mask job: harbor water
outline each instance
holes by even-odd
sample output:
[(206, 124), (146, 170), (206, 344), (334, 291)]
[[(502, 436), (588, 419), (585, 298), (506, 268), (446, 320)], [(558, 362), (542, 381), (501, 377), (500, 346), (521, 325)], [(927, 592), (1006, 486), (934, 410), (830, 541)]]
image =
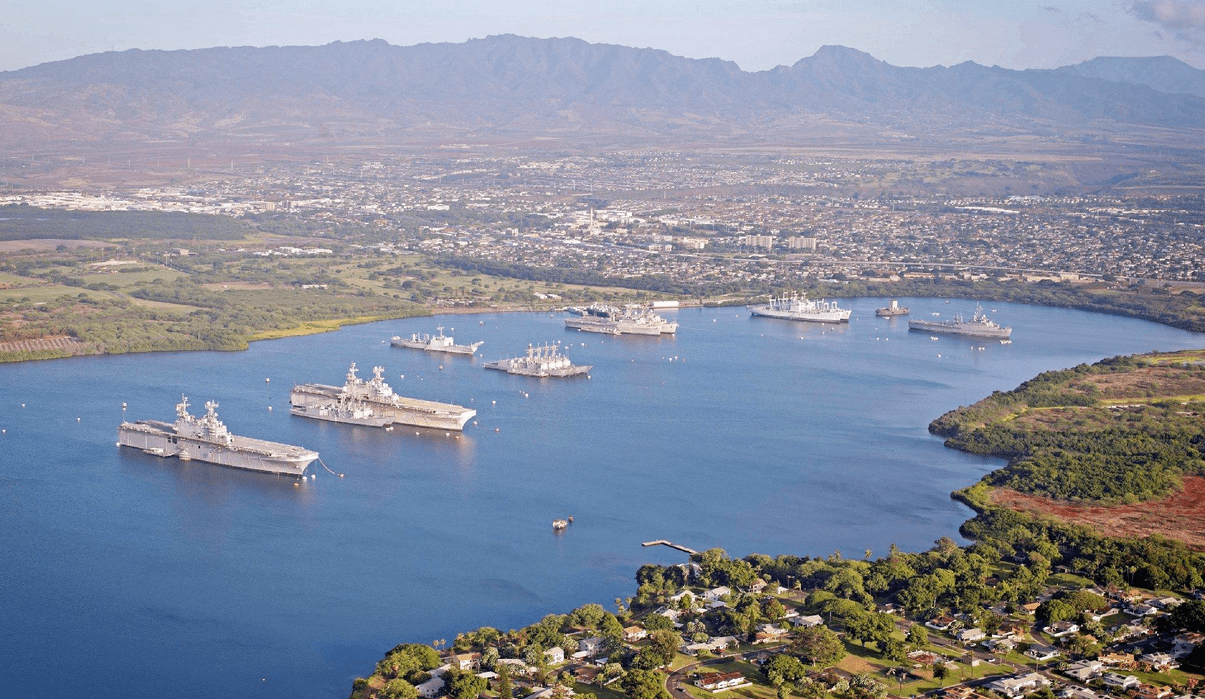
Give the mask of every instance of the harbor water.
[[(685, 561), (685, 554), (640, 542), (663, 538), (697, 550), (718, 546), (733, 554), (882, 555), (891, 544), (918, 551), (957, 531), (970, 512), (948, 496), (999, 464), (949, 450), (925, 429), (933, 417), (1042, 372), (1118, 354), (1203, 346), (1205, 336), (1128, 318), (989, 302), (989, 317), (1013, 328), (1012, 344), (907, 331), (908, 317), (875, 318), (885, 299), (857, 299), (849, 324), (830, 326), (751, 317), (745, 308), (685, 309), (667, 314), (680, 323), (676, 336), (612, 336), (565, 330), (561, 313), (462, 315), (379, 322), (327, 334), (254, 343), (249, 351), (106, 356), (0, 366), (0, 610), (0, 687), (8, 697), (343, 697), (393, 644), (447, 639), (483, 624), (512, 629), (590, 601), (606, 605), (634, 593), (638, 565)], [(231, 433), (314, 448), (338, 478), (314, 462), (305, 481), (153, 456), (114, 445), (121, 420), (170, 419), (182, 393), (197, 406), (212, 398)], [(390, 431), (290, 416), (289, 391), (296, 382), (340, 383), (353, 360), (365, 376), (378, 364), (398, 394), (464, 405), (479, 411), (462, 434), (396, 426)], [(483, 362), (522, 354), (529, 343), (557, 342), (574, 363), (594, 365), (588, 378), (536, 379), (482, 370)], [(461, 344), (486, 341), (473, 358), (390, 347), (390, 336), (433, 332), (439, 324)], [(916, 318), (972, 312), (974, 300), (900, 299)], [(573, 515), (573, 524), (554, 532), (551, 521)]]

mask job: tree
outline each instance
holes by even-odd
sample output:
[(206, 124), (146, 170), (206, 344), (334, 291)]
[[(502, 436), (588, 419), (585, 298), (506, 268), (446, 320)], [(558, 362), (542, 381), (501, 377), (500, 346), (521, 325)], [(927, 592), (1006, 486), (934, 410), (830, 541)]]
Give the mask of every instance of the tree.
[(444, 676), (450, 699), (474, 699), (488, 688), (488, 681), (472, 672), (453, 669), (449, 669)]
[(943, 660), (939, 660), (932, 666), (933, 678), (937, 680), (944, 686), (944, 681), (948, 676), (950, 672), (949, 668)]
[(506, 663), (498, 664), (498, 674), (497, 689), (500, 699), (513, 699), (513, 693), (509, 669)]
[(903, 642), (894, 637), (889, 637), (882, 644), (882, 654), (884, 658), (895, 661), (903, 661), (906, 657), (906, 648)]
[(789, 654), (781, 653), (773, 656), (761, 667), (763, 671), (772, 684), (789, 683), (794, 684), (806, 677), (806, 668), (799, 659)]
[(386, 683), (382, 691), (382, 695), (383, 699), (417, 699), (418, 695), (416, 688), (414, 686), (402, 679), (398, 678), (390, 680)]
[(878, 681), (868, 673), (859, 672), (852, 675), (849, 681), (849, 686), (851, 693), (854, 697), (881, 699), (886, 696), (887, 692), (886, 686)]
[(673, 621), (668, 617), (661, 614), (649, 614), (643, 618), (642, 622), (644, 627), (649, 631), (664, 630), (673, 628)]
[(651, 633), (648, 638), (648, 643), (643, 650), (651, 651), (656, 659), (661, 660), (655, 667), (665, 666), (671, 663), (682, 644), (682, 638), (677, 632), (670, 630), (658, 630)]
[(765, 617), (774, 622), (782, 619), (786, 612), (785, 608), (778, 599), (772, 599), (765, 607), (764, 611)]
[(672, 699), (664, 686), (661, 674), (650, 670), (632, 669), (625, 674), (621, 682), (625, 695), (630, 699)]
[(605, 613), (599, 626), (600, 635), (605, 638), (623, 639), (624, 629), (614, 614)]
[(600, 605), (595, 603), (592, 603), (581, 606), (569, 614), (569, 622), (576, 626), (589, 629), (596, 629), (602, 622), (605, 612), (604, 608)]
[(839, 662), (846, 654), (844, 646), (836, 634), (826, 627), (821, 625), (801, 630), (789, 649), (792, 654), (809, 661), (813, 666), (820, 665), (827, 666)]
[(1205, 600), (1191, 600), (1178, 605), (1165, 617), (1167, 626), (1173, 629), (1181, 629), (1192, 632), (1205, 632)]
[(906, 639), (907, 643), (917, 648), (925, 648), (928, 644), (928, 637), (927, 628), (920, 624), (913, 624), (908, 631)]

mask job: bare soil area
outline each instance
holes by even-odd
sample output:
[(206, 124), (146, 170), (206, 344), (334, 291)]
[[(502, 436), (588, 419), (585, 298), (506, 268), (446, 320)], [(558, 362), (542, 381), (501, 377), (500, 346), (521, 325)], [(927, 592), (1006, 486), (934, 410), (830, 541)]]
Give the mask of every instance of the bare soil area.
[(1163, 500), (1127, 505), (1106, 506), (1102, 505), (1084, 505), (1016, 492), (1010, 489), (998, 488), (992, 491), (991, 498), (993, 502), (1017, 511), (1048, 515), (1060, 520), (1094, 527), (1103, 535), (1115, 537), (1139, 537), (1155, 534), (1181, 541), (1196, 550), (1205, 550), (1205, 477), (1184, 477), (1184, 489)]

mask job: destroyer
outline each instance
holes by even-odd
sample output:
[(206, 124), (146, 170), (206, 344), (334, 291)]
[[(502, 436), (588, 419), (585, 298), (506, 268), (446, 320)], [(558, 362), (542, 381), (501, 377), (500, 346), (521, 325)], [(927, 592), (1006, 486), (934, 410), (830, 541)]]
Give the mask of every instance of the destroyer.
[[(565, 326), (583, 331), (614, 334), (652, 335), (675, 334), (679, 323), (668, 320), (648, 309), (630, 306), (623, 308), (600, 304), (595, 304), (583, 310), (578, 316), (565, 320)], [(574, 313), (577, 308), (569, 310)]]
[(342, 396), (358, 405), (362, 404), (370, 408), (376, 417), (388, 417), (396, 424), (461, 431), (467, 421), (476, 415), (476, 411), (459, 405), (410, 398), (397, 395), (382, 378), (383, 367), (373, 367), (374, 378), (368, 381), (358, 378), (356, 364), (352, 363), (342, 387), (312, 383), (296, 385), (291, 392), (291, 403), (294, 408), (319, 408), (336, 404)]
[(877, 317), (893, 317), (907, 315), (909, 314), (909, 308), (900, 306), (899, 305), (897, 300), (893, 299), (889, 303), (888, 307), (878, 308), (875, 313)]
[(479, 347), (483, 345), (485, 341), (481, 341), (467, 345), (456, 345), (453, 338), (443, 335), (443, 326), (437, 327), (439, 334), (434, 336), (427, 334), (420, 335), (415, 332), (408, 340), (398, 336), (391, 337), (391, 345), (397, 347), (464, 355), (473, 355)]
[(503, 359), (486, 363), (485, 368), (498, 370), (513, 374), (536, 377), (567, 377), (585, 374), (591, 369), (592, 365), (573, 365), (567, 356), (560, 353), (556, 344), (539, 346), (529, 345), (525, 356), (508, 359)]
[(851, 310), (839, 308), (835, 302), (810, 300), (805, 296), (793, 295), (789, 297), (772, 298), (768, 304), (750, 306), (751, 314), (755, 316), (801, 321), (828, 323), (844, 323), (849, 321)]
[(1006, 340), (1010, 339), (1011, 327), (1003, 327), (991, 320), (982, 311), (981, 306), (977, 305), (975, 312), (970, 320), (966, 320), (959, 314), (952, 319), (943, 321), (933, 320), (909, 320), (909, 329), (920, 331), (983, 338)]
[(199, 418), (189, 414), (187, 397), (183, 397), (176, 407), (177, 419), (174, 424), (153, 420), (142, 420), (132, 423), (124, 422), (119, 426), (118, 445), (141, 449), (146, 453), (162, 457), (175, 456), (182, 461), (197, 460), (241, 469), (296, 476), (302, 476), (308, 465), (319, 457), (318, 453), (302, 447), (232, 435), (216, 415), (217, 402), (206, 402), (207, 413)]

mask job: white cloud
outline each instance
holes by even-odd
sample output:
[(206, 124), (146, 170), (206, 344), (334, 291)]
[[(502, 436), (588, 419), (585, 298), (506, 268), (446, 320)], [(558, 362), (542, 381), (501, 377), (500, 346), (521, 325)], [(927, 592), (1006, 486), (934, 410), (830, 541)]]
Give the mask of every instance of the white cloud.
[(1170, 33), (1177, 38), (1199, 44), (1205, 42), (1205, 3), (1200, 0), (1139, 0), (1131, 6), (1131, 11), (1138, 19), (1149, 22)]

